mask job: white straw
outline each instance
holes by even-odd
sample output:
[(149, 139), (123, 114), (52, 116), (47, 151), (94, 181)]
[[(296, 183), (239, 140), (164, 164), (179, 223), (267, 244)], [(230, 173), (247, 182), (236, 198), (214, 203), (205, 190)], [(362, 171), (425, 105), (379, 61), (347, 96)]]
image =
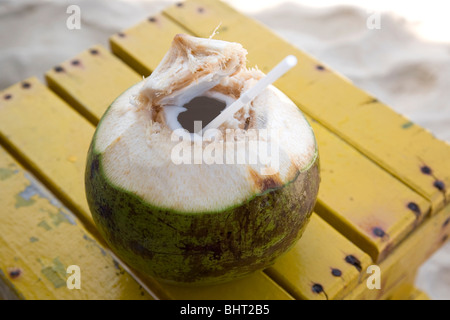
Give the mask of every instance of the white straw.
[(229, 119), (238, 111), (244, 106), (250, 102), (266, 88), (274, 82), (288, 71), (297, 64), (297, 59), (294, 55), (290, 55), (285, 58), (277, 65), (264, 77), (257, 82), (253, 87), (248, 90), (237, 100), (225, 109), (214, 119), (206, 126), (198, 133), (200, 133), (213, 128), (219, 128), (223, 123)]

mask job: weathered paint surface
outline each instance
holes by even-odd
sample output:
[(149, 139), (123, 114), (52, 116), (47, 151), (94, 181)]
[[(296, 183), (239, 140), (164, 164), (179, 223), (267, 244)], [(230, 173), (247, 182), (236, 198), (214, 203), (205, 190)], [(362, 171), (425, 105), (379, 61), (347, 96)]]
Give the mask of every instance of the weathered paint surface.
[[(95, 245), (86, 241), (85, 237), (92, 238), (75, 216), (65, 208), (35, 179), (27, 172), (8, 154), (0, 146), (0, 167), (12, 169), (13, 174), (0, 181), (0, 263), (0, 290), (7, 298), (36, 299), (145, 299), (151, 298), (132, 277), (121, 269), (117, 270), (113, 259), (103, 246), (94, 240)], [(66, 285), (68, 275), (65, 271), (69, 265), (79, 265), (81, 272), (81, 290), (69, 290)], [(28, 205), (17, 206), (17, 198), (24, 198)], [(23, 192), (30, 189), (31, 185), (34, 192)]]
[[(3, 144), (32, 169), (33, 173), (46, 183), (54, 194), (68, 202), (73, 210), (80, 214), (83, 221), (93, 224), (86, 200), (84, 186), (84, 171), (89, 144), (95, 128), (84, 118), (69, 106), (35, 78), (25, 80), (30, 85), (25, 90), (20, 83), (4, 90), (0, 95), (11, 94), (12, 98), (8, 100), (0, 100), (0, 142)], [(30, 203), (34, 197), (27, 197), (37, 190), (30, 189), (26, 190), (27, 185), (21, 191), (23, 196), (15, 198), (19, 207)], [(68, 161), (75, 157), (77, 161)]]

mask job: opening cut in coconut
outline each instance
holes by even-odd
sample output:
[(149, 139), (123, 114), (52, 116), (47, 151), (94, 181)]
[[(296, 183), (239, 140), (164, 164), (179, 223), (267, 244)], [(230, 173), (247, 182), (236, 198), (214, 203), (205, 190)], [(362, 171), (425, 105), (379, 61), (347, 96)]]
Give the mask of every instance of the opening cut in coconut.
[(178, 115), (178, 121), (182, 127), (186, 129), (191, 133), (196, 132), (194, 125), (196, 121), (200, 121), (202, 129), (211, 121), (219, 115), (221, 111), (225, 110), (226, 104), (224, 101), (216, 99), (206, 96), (198, 96), (193, 99), (183, 106), (186, 110)]
[[(185, 102), (181, 101), (180, 100), (181, 106), (169, 106), (165, 107), (165, 121), (169, 128), (173, 130), (181, 128), (186, 129), (189, 133), (193, 133), (203, 128), (220, 114), (224, 110), (236, 100), (233, 97), (216, 91), (210, 90), (198, 96), (192, 97), (188, 96)], [(201, 127), (195, 128), (195, 121), (201, 122)]]

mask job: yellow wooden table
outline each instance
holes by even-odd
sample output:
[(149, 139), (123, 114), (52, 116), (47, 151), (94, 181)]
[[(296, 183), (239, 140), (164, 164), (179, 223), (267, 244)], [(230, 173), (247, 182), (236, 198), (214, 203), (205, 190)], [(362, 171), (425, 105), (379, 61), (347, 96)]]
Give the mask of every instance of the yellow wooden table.
[[(425, 295), (414, 288), (413, 283), (417, 268), (447, 240), (450, 229), (450, 147), (362, 90), (315, 59), (283, 40), (261, 24), (239, 13), (220, 1), (191, 0), (177, 4), (129, 29), (110, 37), (111, 51), (100, 46), (93, 47), (47, 71), (45, 84), (32, 77), (2, 91), (0, 98), (0, 296), (4, 298), (39, 299), (425, 299)], [(218, 26), (216, 38), (241, 43), (248, 51), (248, 66), (256, 66), (266, 72), (289, 53), (297, 56), (299, 64), (276, 83), (308, 117), (314, 129), (319, 145), (322, 181), (315, 211), (304, 235), (295, 247), (271, 267), (240, 280), (220, 285), (196, 288), (170, 286), (151, 279), (146, 279), (117, 261), (97, 232), (87, 206), (84, 191), (85, 158), (95, 126), (110, 103), (127, 88), (151, 73), (166, 52), (175, 34), (186, 33), (208, 38)], [(70, 265), (79, 265), (81, 273), (81, 289), (69, 289), (66, 284)], [(370, 289), (367, 285), (374, 264), (380, 268), (381, 289)]]

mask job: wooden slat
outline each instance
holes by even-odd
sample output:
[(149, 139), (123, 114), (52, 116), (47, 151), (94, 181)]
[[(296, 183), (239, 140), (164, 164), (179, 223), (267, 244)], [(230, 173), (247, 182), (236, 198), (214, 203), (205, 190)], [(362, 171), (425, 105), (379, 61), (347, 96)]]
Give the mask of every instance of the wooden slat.
[(426, 217), (430, 209), (429, 202), (376, 165), (338, 137), (315, 121), (309, 119), (317, 138), (321, 160), (321, 182), (316, 210), (322, 217), (371, 256), (375, 262), (380, 262)]
[[(121, 61), (100, 45), (97, 45), (81, 53), (76, 57), (60, 64), (46, 73), (46, 79), (50, 88), (54, 91), (70, 104), (92, 123), (96, 124), (108, 107), (116, 97), (137, 82), (143, 77), (129, 68)], [(89, 95), (82, 94), (90, 91)]]
[[(415, 281), (416, 273), (411, 273), (404, 277), (400, 278), (396, 284), (387, 290), (382, 287), (381, 290), (373, 290), (373, 293), (377, 293), (376, 298), (379, 300), (430, 300), (427, 294), (415, 287), (414, 283)], [(365, 297), (364, 294), (359, 293), (359, 295), (354, 295), (361, 297), (357, 299), (367, 299), (370, 297)], [(370, 298), (374, 299), (374, 294)], [(364, 290), (368, 290), (366, 287)], [(357, 289), (361, 290), (359, 287)]]
[[(428, 213), (430, 209), (429, 202), (402, 184), (316, 122), (313, 126), (317, 137), (321, 156), (321, 169), (322, 179), (317, 210), (324, 218), (369, 254), (376, 261), (381, 261), (387, 253), (395, 247)], [(141, 64), (150, 71), (156, 68), (159, 61), (147, 58), (152, 55), (151, 43), (145, 39), (170, 39), (176, 34), (184, 31), (177, 23), (158, 16), (156, 20), (161, 21), (161, 25), (145, 21), (123, 32), (125, 37), (112, 36), (111, 40), (112, 46), (121, 55), (129, 65)], [(245, 17), (224, 6), (217, 7), (208, 2), (207, 6), (200, 6), (189, 1), (183, 3), (183, 6), (173, 10), (185, 10), (186, 15), (176, 17), (181, 25), (188, 27), (195, 23), (195, 32), (201, 29), (196, 26), (195, 16), (201, 15), (200, 23), (209, 26), (214, 22), (219, 23), (224, 16), (229, 26), (247, 22)], [(254, 23), (248, 32), (264, 32), (264, 27)], [(317, 74), (309, 72), (308, 76), (312, 82)], [(253, 42), (245, 37), (245, 43), (254, 46)], [(249, 50), (249, 57), (255, 54), (255, 50)], [(242, 36), (236, 38), (227, 40), (238, 41)], [(162, 57), (162, 48), (157, 54)], [(166, 46), (171, 42), (166, 40)], [(199, 12), (202, 7), (205, 11)], [(185, 28), (184, 32), (190, 32)]]
[(413, 274), (407, 278), (403, 278), (396, 288), (392, 290), (392, 292), (383, 295), (384, 300), (414, 300), (415, 296), (420, 292), (415, 286), (414, 283), (416, 274)]
[[(38, 299), (149, 299), (150, 297), (129, 274), (125, 272), (102, 245), (96, 241), (75, 216), (60, 204), (39, 182), (0, 147), (0, 288), (0, 292), (10, 292), (5, 298)], [(67, 289), (66, 282), (69, 275), (65, 271), (69, 265), (76, 265), (80, 267), (81, 289)]]
[(169, 48), (172, 40), (175, 35), (179, 33), (185, 33), (184, 29), (162, 14), (158, 14), (147, 19), (146, 21), (112, 36), (110, 39), (111, 48), (113, 52), (141, 75), (148, 76), (151, 72), (160, 62)]
[(168, 296), (173, 299), (182, 300), (291, 300), (294, 298), (284, 290), (276, 283), (261, 271), (260, 271), (244, 278), (227, 283), (212, 286), (190, 287), (185, 286), (181, 287), (164, 284), (162, 287), (166, 290)]
[(287, 42), (259, 23), (240, 14), (221, 1), (189, 0), (180, 5), (170, 6), (164, 13), (197, 36), (208, 37), (220, 23), (219, 33), (215, 38), (242, 43), (249, 52), (248, 60), (250, 65), (257, 65), (262, 70), (266, 72), (288, 54), (295, 54), (300, 62), (293, 70), (278, 81), (276, 85), (298, 103), (302, 110), (338, 134), (394, 175), (432, 202), (433, 212), (437, 212), (450, 197), (450, 147), (445, 143), (437, 140), (427, 131), (415, 125), (352, 84), (351, 82), (339, 75)]
[(386, 260), (379, 264), (381, 272), (381, 290), (367, 290), (366, 284), (362, 283), (345, 298), (350, 300), (359, 299), (370, 300), (383, 298), (395, 288), (403, 281), (414, 276), (419, 266), (449, 239), (450, 231), (450, 204), (440, 212), (429, 219), (426, 219), (422, 225), (416, 229), (414, 233), (402, 242), (398, 248), (393, 253), (388, 256)]
[[(355, 146), (400, 179), (430, 200), (432, 204), (433, 214), (437, 213), (442, 207), (450, 202), (450, 158), (450, 146), (446, 143), (435, 138), (431, 133), (402, 116), (394, 113), (390, 108), (378, 102), (363, 105), (357, 110), (352, 111), (354, 116), (359, 121), (340, 121), (340, 133), (343, 137), (354, 140)], [(353, 139), (354, 132), (358, 132), (359, 136)]]
[[(22, 160), (32, 171), (50, 187), (51, 191), (63, 200), (74, 211), (80, 213), (84, 223), (93, 224), (85, 196), (84, 183), (84, 174), (87, 151), (95, 129), (91, 124), (35, 78), (31, 78), (6, 89), (0, 93), (0, 124), (0, 142), (3, 144)], [(4, 99), (6, 95), (10, 99)]]
[(365, 278), (365, 269), (371, 264), (371, 258), (355, 246), (314, 213), (311, 220), (302, 237), (295, 247), (272, 266), (266, 272), (297, 299), (340, 299)]

